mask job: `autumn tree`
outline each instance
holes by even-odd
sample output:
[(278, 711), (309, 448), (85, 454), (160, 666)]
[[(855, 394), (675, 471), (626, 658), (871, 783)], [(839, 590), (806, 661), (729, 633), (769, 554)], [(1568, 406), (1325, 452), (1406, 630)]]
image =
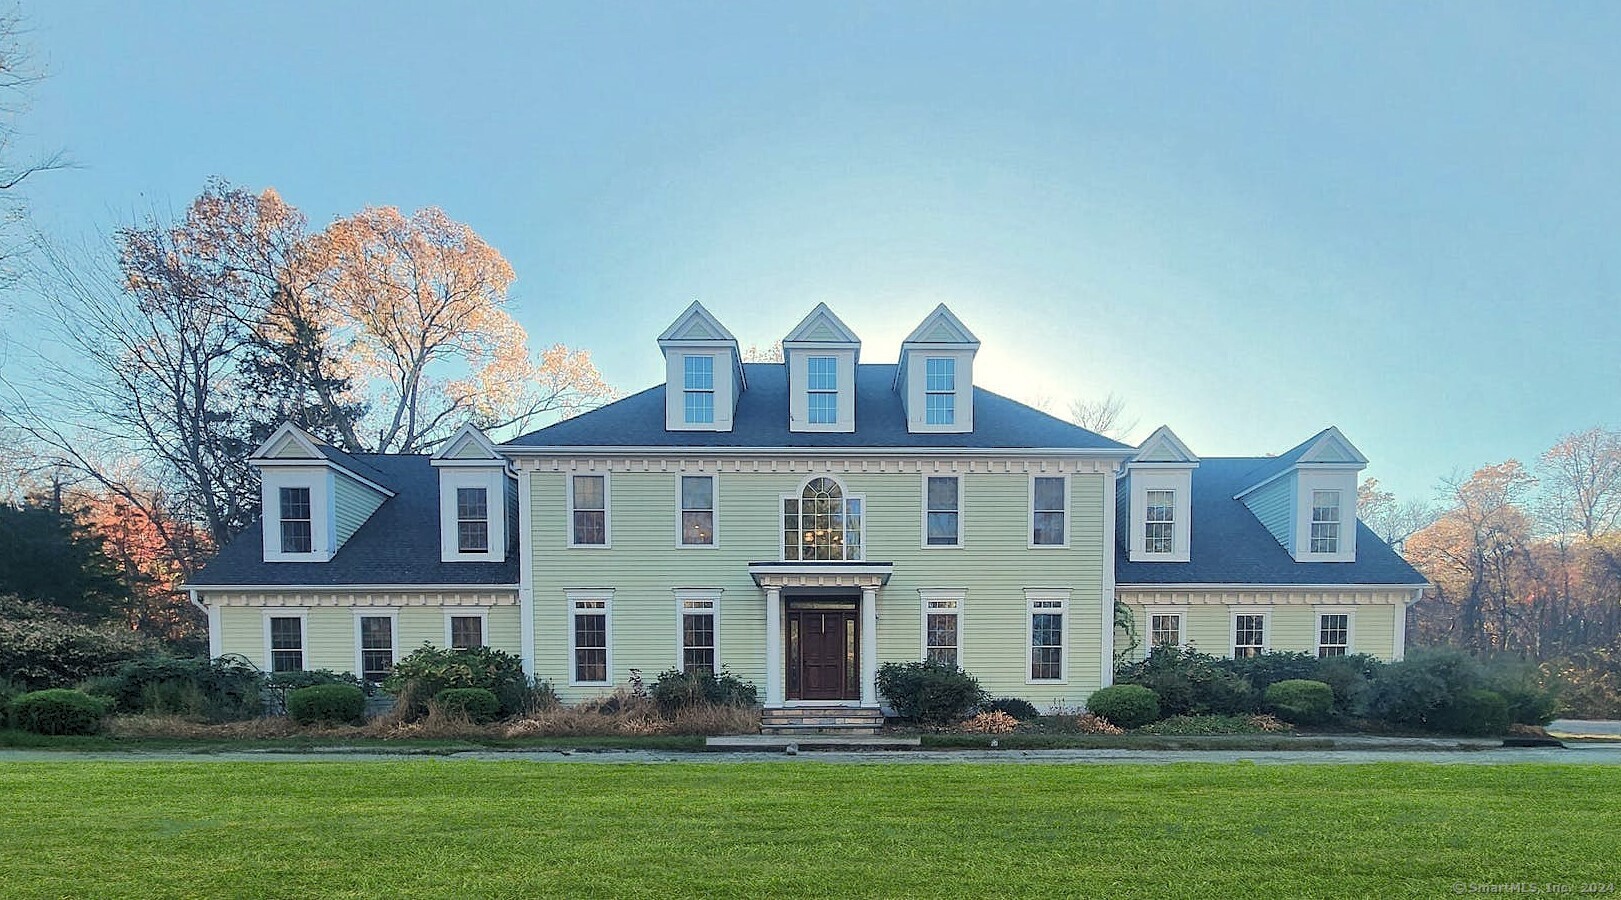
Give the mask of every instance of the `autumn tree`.
[(1422, 500), (1399, 501), (1393, 493), (1383, 490), (1377, 479), (1368, 477), (1359, 485), (1357, 509), (1359, 520), (1366, 524), (1384, 541), (1399, 550), (1410, 536), (1432, 524), (1438, 516), (1432, 504)]
[(1621, 521), (1621, 432), (1598, 427), (1567, 435), (1541, 456), (1539, 474), (1545, 498), (1546, 524), (1551, 531), (1577, 533), (1590, 540), (1615, 531)]

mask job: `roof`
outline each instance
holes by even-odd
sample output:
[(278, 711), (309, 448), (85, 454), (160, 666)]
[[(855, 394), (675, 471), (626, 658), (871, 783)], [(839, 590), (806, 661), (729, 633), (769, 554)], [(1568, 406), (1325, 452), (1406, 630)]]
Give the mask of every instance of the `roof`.
[(351, 454), (324, 448), (342, 457), (334, 460), (394, 491), (328, 562), (266, 562), (263, 558), (262, 524), (258, 521), (235, 537), (188, 583), (198, 586), (233, 585), (511, 585), (519, 583), (518, 555), (508, 552), (506, 562), (441, 562), (438, 473), (427, 455)]
[(1347, 563), (1297, 562), (1235, 494), (1269, 476), (1285, 457), (1203, 458), (1192, 474), (1190, 562), (1132, 562), (1129, 558), (1129, 503), (1117, 503), (1116, 583), (1120, 585), (1163, 584), (1373, 585), (1378, 584), (1419, 586), (1427, 580), (1361, 521), (1357, 523), (1356, 561)]
[(974, 387), (974, 431), (963, 433), (910, 433), (899, 393), (894, 387), (896, 364), (860, 364), (856, 370), (856, 429), (852, 432), (795, 432), (788, 429), (788, 383), (786, 367), (780, 363), (745, 363), (748, 388), (740, 394), (731, 432), (665, 430), (665, 386), (659, 385), (597, 409), (513, 439), (504, 447), (629, 447), (802, 448), (1035, 449), (1132, 450), (1128, 446), (982, 388)]

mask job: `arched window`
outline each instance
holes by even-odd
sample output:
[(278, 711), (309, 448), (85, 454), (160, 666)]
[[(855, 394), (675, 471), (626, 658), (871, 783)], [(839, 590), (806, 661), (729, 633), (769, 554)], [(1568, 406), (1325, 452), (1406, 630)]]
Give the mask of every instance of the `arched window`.
[(797, 496), (784, 498), (784, 558), (788, 560), (823, 561), (846, 561), (862, 559), (863, 508), (861, 498), (846, 497), (839, 483), (831, 477), (812, 478)]

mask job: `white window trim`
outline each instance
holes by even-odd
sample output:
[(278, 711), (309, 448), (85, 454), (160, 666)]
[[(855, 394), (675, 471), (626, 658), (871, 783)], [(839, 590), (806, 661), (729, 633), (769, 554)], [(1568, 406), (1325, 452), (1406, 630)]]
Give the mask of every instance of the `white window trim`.
[[(956, 647), (958, 668), (964, 671), (964, 613), (966, 588), (919, 588), (920, 604), (920, 660), (927, 660), (930, 647), (929, 641), (928, 620), (930, 613), (939, 614), (950, 613), (956, 615)], [(949, 609), (939, 608), (930, 610), (931, 604), (953, 604)]]
[[(1028, 685), (1067, 684), (1070, 659), (1070, 640), (1071, 618), (1069, 604), (1071, 591), (1066, 588), (1026, 588), (1025, 639), (1024, 681)], [(1033, 616), (1037, 613), (1056, 613), (1062, 614), (1060, 673), (1059, 679), (1036, 679), (1032, 677), (1034, 661), (1033, 630)], [(1055, 601), (1062, 605), (1055, 607), (1038, 608), (1036, 603), (1049, 603)]]
[(459, 607), (451, 607), (444, 610), (444, 646), (447, 650), (452, 648), (452, 618), (477, 618), (481, 620), (480, 629), (480, 635), (484, 646), (490, 646), (490, 637), (488, 624), (489, 610), (485, 608)]
[[(277, 467), (261, 473), (263, 557), (266, 562), (327, 562), (335, 555), (335, 474), (327, 469), (296, 467)], [(311, 517), (311, 552), (288, 552), (281, 549), (280, 492), (281, 488), (307, 488), (310, 493)]]
[[(1322, 638), (1321, 617), (1325, 615), (1346, 615), (1347, 621), (1345, 655), (1352, 655), (1356, 653), (1356, 611), (1354, 607), (1315, 607), (1313, 620), (1314, 634), (1314, 655), (1320, 656), (1323, 647)], [(1404, 615), (1404, 608), (1397, 607), (1396, 616)]]
[(310, 662), (308, 616), (308, 610), (304, 608), (266, 608), (263, 612), (263, 670), (268, 674), (274, 673), (270, 619), (275, 618), (297, 618), (301, 620), (300, 628), (301, 648), (301, 671), (308, 671)]
[[(1307, 528), (1307, 554), (1314, 556), (1337, 556), (1341, 551), (1345, 536), (1344, 494), (1341, 490), (1329, 488), (1314, 488), (1309, 491), (1307, 502), (1308, 515)], [(1311, 544), (1315, 539), (1312, 535), (1313, 527), (1319, 524), (1332, 524), (1336, 526), (1333, 549), (1319, 550), (1312, 548)], [(1315, 517), (1315, 511), (1318, 507), (1316, 495), (1332, 493), (1336, 495), (1335, 504), (1336, 518), (1331, 521), (1318, 521)]]
[(1235, 658), (1237, 627), (1237, 620), (1239, 616), (1259, 616), (1263, 617), (1261, 653), (1270, 653), (1272, 648), (1273, 631), (1271, 623), (1272, 610), (1253, 607), (1233, 607), (1230, 613), (1229, 641), (1224, 656), (1228, 658)]
[(397, 663), (400, 658), (399, 642), (400, 638), (399, 627), (399, 609), (378, 607), (360, 607), (354, 609), (355, 667), (352, 671), (355, 676), (364, 679), (363, 664), (363, 640), (361, 620), (365, 618), (390, 618), (390, 630), (392, 662)]
[[(956, 426), (957, 373), (956, 356), (937, 355), (924, 355), (924, 423), (930, 427), (941, 428), (951, 428)], [(951, 368), (952, 388), (944, 391), (932, 390), (928, 387), (928, 363), (936, 360), (950, 362)], [(928, 401), (931, 396), (943, 396), (951, 398), (952, 406), (952, 419), (948, 422), (932, 423), (928, 422)]]
[[(604, 687), (614, 684), (613, 617), (613, 589), (578, 589), (564, 592), (569, 606), (566, 626), (568, 635), (568, 682), (569, 686)], [(605, 681), (582, 681), (577, 679), (576, 613), (594, 614), (596, 609), (577, 609), (576, 604), (582, 602), (603, 602), (601, 611), (604, 616), (605, 644)]]
[[(714, 550), (720, 548), (719, 519), (720, 490), (718, 473), (702, 471), (682, 472), (676, 473), (675, 486), (675, 545), (678, 549), (689, 550)], [(684, 531), (682, 517), (685, 511), (683, 507), (682, 480), (685, 477), (704, 477), (711, 479), (712, 539), (710, 544), (689, 544), (683, 542)], [(777, 514), (781, 517), (780, 505)]]
[[(1177, 519), (1178, 499), (1178, 492), (1175, 488), (1154, 486), (1145, 488), (1144, 493), (1145, 500), (1143, 525), (1140, 535), (1142, 543), (1141, 551), (1145, 556), (1168, 557), (1176, 554), (1178, 525)], [(1149, 495), (1155, 493), (1170, 494), (1170, 517), (1169, 521), (1156, 521), (1147, 519), (1148, 511), (1156, 505), (1149, 502)], [(1170, 525), (1171, 532), (1166, 550), (1151, 550), (1148, 545), (1148, 527), (1155, 524)]]
[[(565, 505), (566, 546), (570, 549), (586, 549), (595, 550), (612, 548), (612, 480), (610, 471), (605, 468), (601, 470), (570, 470), (565, 473), (566, 500)], [(580, 544), (575, 542), (574, 513), (574, 485), (576, 476), (599, 477), (603, 478), (604, 528), (604, 542), (600, 544)]]
[[(827, 354), (807, 352), (806, 356), (805, 411), (805, 421), (807, 426), (817, 429), (830, 429), (836, 427), (840, 421), (839, 413), (843, 392), (839, 354)], [(813, 360), (830, 360), (833, 365), (834, 388), (831, 390), (812, 388), (810, 367)], [(811, 398), (820, 395), (830, 395), (834, 403), (833, 420), (828, 422), (817, 422), (812, 419), (812, 409)]]
[(674, 669), (679, 672), (684, 670), (684, 616), (687, 612), (685, 605), (688, 601), (697, 602), (708, 602), (714, 621), (713, 629), (714, 651), (714, 670), (717, 675), (724, 665), (721, 652), (721, 603), (722, 588), (678, 588), (673, 590), (676, 614), (675, 619), (675, 662)]
[[(964, 533), (965, 529), (964, 500), (966, 478), (959, 473), (924, 472), (920, 480), (920, 514), (921, 530), (920, 541), (922, 550), (954, 550), (963, 549), (965, 545)], [(928, 539), (928, 517), (929, 513), (928, 482), (929, 478), (954, 478), (957, 482), (957, 508), (958, 522), (956, 542), (951, 544), (929, 544)]]
[(866, 527), (870, 513), (865, 494), (851, 493), (843, 480), (829, 473), (811, 475), (800, 481), (795, 492), (780, 494), (778, 504), (775, 510), (779, 544), (779, 561), (791, 563), (805, 562), (802, 560), (789, 560), (786, 556), (786, 537), (784, 523), (784, 502), (791, 499), (803, 501), (803, 492), (810, 482), (819, 478), (826, 478), (833, 481), (839, 488), (844, 500), (860, 500), (862, 509), (860, 534), (861, 542), (861, 556), (857, 559), (850, 559), (823, 562), (865, 562), (868, 556), (867, 533)]
[(1154, 616), (1174, 615), (1179, 617), (1179, 640), (1175, 646), (1184, 650), (1190, 646), (1188, 635), (1189, 612), (1187, 606), (1156, 606), (1143, 608), (1144, 619), (1143, 644), (1145, 656), (1154, 649), (1152, 624)]
[[(502, 467), (467, 466), (441, 467), (439, 474), (441, 561), (501, 562), (506, 560), (508, 539), (507, 508), (508, 475)], [(482, 488), (486, 490), (488, 550), (484, 551), (460, 551), (459, 546), (459, 523), (457, 493), (458, 488)]]
[[(681, 393), (682, 423), (688, 426), (713, 427), (718, 414), (717, 406), (718, 388), (716, 375), (717, 361), (714, 354), (691, 353), (682, 355), (682, 386)], [(706, 358), (710, 363), (710, 381), (711, 385), (710, 389), (693, 388), (687, 387), (687, 360)], [(685, 401), (688, 394), (704, 394), (710, 394), (710, 411), (711, 419), (707, 422), (698, 422), (687, 418)]]
[[(1028, 549), (1041, 550), (1064, 550), (1070, 548), (1073, 528), (1072, 505), (1072, 485), (1070, 475), (1066, 473), (1055, 474), (1032, 473), (1029, 478), (1027, 504), (1027, 525), (1026, 536)], [(1034, 499), (1036, 478), (1060, 478), (1063, 482), (1064, 510), (1064, 541), (1058, 544), (1039, 544), (1035, 542), (1035, 517), (1037, 512)]]

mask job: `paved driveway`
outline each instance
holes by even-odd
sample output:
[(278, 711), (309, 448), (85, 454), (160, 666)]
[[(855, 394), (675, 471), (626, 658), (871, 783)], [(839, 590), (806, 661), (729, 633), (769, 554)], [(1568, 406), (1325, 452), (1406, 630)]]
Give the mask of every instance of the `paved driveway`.
[(1576, 720), (1560, 719), (1550, 723), (1546, 728), (1550, 733), (1562, 735), (1588, 735), (1621, 738), (1621, 721), (1605, 720)]

